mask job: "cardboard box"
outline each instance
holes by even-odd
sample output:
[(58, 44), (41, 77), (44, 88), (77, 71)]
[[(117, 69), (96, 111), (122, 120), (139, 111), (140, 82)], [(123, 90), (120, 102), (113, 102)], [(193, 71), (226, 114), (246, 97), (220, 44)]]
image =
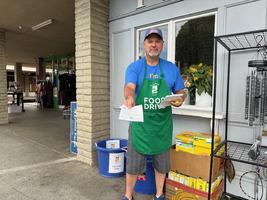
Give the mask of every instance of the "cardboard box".
[[(172, 171), (176, 171), (179, 173), (193, 177), (198, 177), (204, 180), (209, 181), (210, 167), (210, 156), (204, 155), (197, 155), (181, 151), (177, 151), (175, 150), (175, 146), (174, 144), (170, 150), (170, 161), (171, 169)], [(212, 183), (219, 175), (221, 175), (223, 170), (224, 164), (224, 160), (219, 158), (213, 158)]]
[[(167, 200), (180, 199), (200, 200), (207, 200), (208, 198), (208, 193), (206, 192), (191, 188), (187, 186), (181, 184), (177, 182), (173, 181), (169, 179), (166, 179), (166, 194), (165, 192), (166, 198)], [(214, 191), (211, 195), (211, 196), (210, 200), (219, 200), (222, 194), (223, 190), (223, 180), (221, 183)]]

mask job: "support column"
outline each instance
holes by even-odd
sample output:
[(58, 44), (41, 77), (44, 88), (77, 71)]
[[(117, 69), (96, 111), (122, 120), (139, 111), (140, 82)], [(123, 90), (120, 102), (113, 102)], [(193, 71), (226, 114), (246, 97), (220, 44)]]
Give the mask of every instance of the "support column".
[(76, 57), (77, 91), (77, 132), (78, 160), (85, 162), (92, 166), (96, 163), (96, 152), (94, 146), (95, 142), (102, 139), (108, 138), (110, 134), (110, 110), (109, 77), (109, 35), (108, 24), (109, 2), (108, 0), (75, 0), (75, 29)]
[(16, 63), (15, 66), (14, 70), (15, 74), (15, 81), (19, 86), (19, 88), (23, 93), (24, 89), (24, 84), (22, 70), (22, 63)]
[(36, 72), (37, 80), (45, 80), (46, 76), (46, 73), (44, 63), (44, 59), (42, 58), (38, 58), (37, 63)]
[(8, 123), (8, 119), (7, 100), (7, 80), (6, 67), (6, 63), (5, 46), (6, 42), (5, 35), (5, 31), (2, 29), (0, 29), (0, 124), (4, 124)]

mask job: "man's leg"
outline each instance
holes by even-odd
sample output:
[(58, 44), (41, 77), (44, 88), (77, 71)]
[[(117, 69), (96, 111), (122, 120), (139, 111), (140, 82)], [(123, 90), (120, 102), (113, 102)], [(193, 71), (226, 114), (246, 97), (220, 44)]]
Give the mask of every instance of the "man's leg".
[(127, 157), (126, 168), (126, 190), (125, 195), (129, 200), (132, 199), (134, 189), (135, 183), (136, 185), (137, 178), (139, 174), (143, 174), (146, 170), (146, 156), (143, 155), (136, 152), (134, 148), (128, 143)]
[(153, 165), (155, 173), (156, 191), (156, 196), (159, 197), (163, 194), (163, 189), (165, 181), (166, 175), (166, 173), (168, 173), (170, 169), (170, 159), (169, 152), (168, 150), (160, 154), (156, 155), (153, 156)]
[(134, 187), (137, 179), (137, 175), (133, 175), (126, 173), (126, 191), (125, 195), (129, 200), (132, 199)]
[(158, 197), (162, 195), (163, 194), (163, 190), (166, 174), (164, 173), (165, 174), (158, 172), (155, 168), (154, 172), (155, 170), (155, 174), (156, 188), (156, 196)]
[(132, 199), (133, 192), (135, 184), (137, 180), (137, 176), (140, 174), (143, 174), (146, 170), (146, 155), (144, 155), (140, 153), (135, 150), (131, 143), (131, 127), (129, 127), (129, 135), (127, 152), (126, 169), (126, 190), (125, 195), (128, 199)]

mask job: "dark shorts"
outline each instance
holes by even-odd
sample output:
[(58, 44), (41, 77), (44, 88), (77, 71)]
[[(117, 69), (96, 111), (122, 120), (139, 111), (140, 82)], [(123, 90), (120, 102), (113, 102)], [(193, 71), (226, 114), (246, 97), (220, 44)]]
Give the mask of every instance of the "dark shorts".
[[(129, 129), (129, 136), (127, 152), (126, 173), (134, 175), (138, 175), (142, 174), (146, 172), (147, 158), (150, 155), (147, 155), (137, 152), (132, 145), (131, 142), (130, 131), (130, 127)], [(159, 172), (163, 174), (168, 173), (170, 170), (170, 160), (169, 151), (167, 151), (160, 154), (155, 155), (151, 155), (153, 161), (152, 162), (153, 167)]]

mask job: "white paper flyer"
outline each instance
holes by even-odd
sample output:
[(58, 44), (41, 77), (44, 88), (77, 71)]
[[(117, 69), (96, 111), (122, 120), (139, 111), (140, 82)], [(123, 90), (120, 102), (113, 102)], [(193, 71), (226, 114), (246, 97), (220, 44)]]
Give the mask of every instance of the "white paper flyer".
[(124, 171), (124, 152), (120, 153), (110, 153), (109, 156), (109, 173), (120, 173)]

